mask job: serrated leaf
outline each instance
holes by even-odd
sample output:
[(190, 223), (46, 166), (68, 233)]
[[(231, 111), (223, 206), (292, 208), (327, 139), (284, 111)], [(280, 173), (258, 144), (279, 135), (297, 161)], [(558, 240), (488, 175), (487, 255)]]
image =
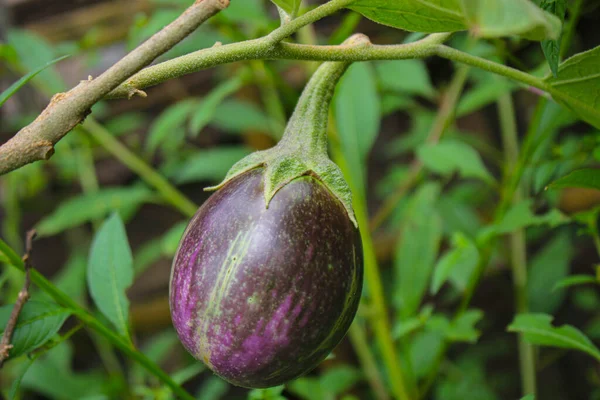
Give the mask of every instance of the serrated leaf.
[(427, 144), (420, 146), (417, 150), (417, 156), (423, 163), (425, 167), (436, 173), (446, 176), (451, 175), (457, 171), (462, 178), (479, 178), (486, 182), (493, 183), (494, 179), (483, 163), (480, 156), (470, 145), (456, 140), (447, 139), (435, 144)]
[(466, 29), (463, 13), (461, 9), (459, 0), (405, 0), (401, 1), (395, 0), (357, 0), (351, 4), (349, 8), (378, 23), (409, 31), (430, 33), (437, 32), (452, 32)]
[(463, 10), (470, 29), (476, 36), (487, 38), (517, 35), (527, 39), (540, 41), (544, 39), (558, 39), (561, 29), (561, 21), (555, 16), (541, 9), (529, 0), (462, 0)]
[(41, 72), (52, 65), (68, 57), (67, 55), (55, 59), (45, 64), (31, 72), (27, 74), (14, 83), (8, 88), (0, 94), (0, 107), (13, 95), (23, 86), (33, 78)]
[(562, 279), (555, 284), (552, 290), (554, 291), (558, 289), (571, 287), (572, 286), (577, 286), (587, 284), (597, 284), (599, 283), (595, 276), (589, 275), (573, 275)]
[(251, 153), (248, 148), (240, 146), (230, 147), (218, 147), (205, 150), (200, 150), (196, 152), (188, 159), (176, 168), (171, 174), (176, 182), (180, 184), (185, 183), (201, 181), (207, 181), (211, 183), (215, 183), (221, 181), (226, 175), (229, 169), (239, 160)]
[(114, 212), (104, 223), (94, 237), (89, 256), (87, 280), (91, 297), (98, 308), (114, 325), (122, 336), (129, 338), (128, 322), (129, 318), (129, 303), (125, 291), (133, 283), (133, 260), (124, 225), (118, 214)]
[(573, 255), (573, 246), (569, 235), (563, 233), (556, 236), (551, 240), (539, 251), (535, 255), (531, 260), (529, 267), (527, 285), (527, 289), (529, 308), (530, 312), (536, 312), (553, 313), (560, 305), (564, 299), (565, 295), (565, 291), (554, 291), (553, 289), (560, 280), (567, 276), (569, 272), (571, 259)]
[(375, 64), (375, 68), (380, 86), (384, 91), (393, 91), (405, 94), (414, 94), (423, 96), (430, 99), (434, 97), (436, 92), (431, 83), (425, 63), (421, 60), (389, 60), (379, 62)]
[(165, 142), (169, 141), (168, 147), (171, 149), (176, 148), (185, 137), (185, 129), (186, 123), (192, 112), (196, 108), (198, 104), (196, 99), (188, 99), (174, 104), (163, 111), (150, 127), (146, 144), (147, 153), (152, 154)]
[[(71, 313), (71, 311), (55, 304), (36, 301), (29, 301), (24, 306), (19, 316), (11, 341), (12, 347), (9, 352), (10, 358), (14, 358), (32, 351), (41, 346), (53, 337), (59, 330)], [(3, 334), (14, 305), (5, 305), (0, 308), (0, 336)]]
[(562, 96), (554, 96), (555, 100), (560, 103), (582, 119), (597, 128), (600, 128), (600, 97), (596, 95), (600, 88), (600, 46), (588, 51), (580, 53), (566, 60), (559, 65), (557, 77), (550, 76), (544, 80), (556, 90), (560, 91)]
[(107, 188), (95, 193), (83, 194), (72, 198), (64, 202), (51, 214), (40, 221), (36, 227), (37, 231), (40, 236), (50, 236), (92, 220), (103, 218), (110, 212), (114, 210), (127, 211), (135, 210), (143, 203), (152, 197), (152, 193), (148, 188), (140, 186), (129, 187)]
[(342, 78), (338, 85), (334, 99), (334, 112), (338, 131), (341, 143), (341, 148), (348, 163), (353, 187), (362, 192), (365, 185), (365, 162), (379, 131), (380, 117), (380, 103), (377, 91), (374, 70), (366, 63), (356, 63), (351, 66)]
[(395, 260), (396, 290), (394, 294), (396, 304), (399, 308), (403, 317), (408, 318), (416, 312), (427, 289), (442, 236), (442, 222), (435, 205), (441, 189), (438, 184), (429, 183), (420, 187), (418, 191), (414, 194), (407, 208), (404, 224), (401, 229), (400, 238), (396, 251)]
[[(558, 66), (560, 59), (561, 34), (558, 38), (551, 40), (543, 40), (541, 44), (544, 55), (554, 76), (556, 77), (558, 72)], [(566, 0), (541, 0), (540, 4), (540, 8), (551, 13), (557, 17), (558, 17), (562, 24), (564, 21), (565, 14), (567, 7)]]
[(574, 171), (550, 184), (548, 188), (559, 189), (569, 187), (580, 187), (600, 190), (600, 169), (587, 168), (589, 169), (582, 169)]
[(576, 350), (584, 352), (590, 355), (600, 361), (600, 350), (578, 329), (570, 325), (563, 325), (559, 327), (555, 327), (551, 325), (553, 317), (546, 314), (529, 313), (517, 315), (507, 329), (510, 332), (516, 332), (523, 333), (526, 341), (535, 345), (563, 348)]
[(299, 8), (301, 4), (301, 0), (271, 0), (273, 3), (280, 7), (288, 14), (293, 18), (297, 15)]
[(457, 273), (462, 276), (470, 277), (472, 272), (474, 271), (479, 261), (479, 253), (477, 248), (473, 242), (461, 233), (455, 233), (452, 240), (453, 244), (452, 249), (444, 254), (438, 261), (434, 270), (430, 291), (432, 294), (436, 294), (444, 283), (452, 276)]

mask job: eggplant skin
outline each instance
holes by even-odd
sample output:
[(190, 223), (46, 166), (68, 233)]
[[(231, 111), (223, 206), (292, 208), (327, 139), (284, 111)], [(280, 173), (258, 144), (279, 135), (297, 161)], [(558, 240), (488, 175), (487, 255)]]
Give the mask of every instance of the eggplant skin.
[(257, 168), (236, 177), (209, 198), (198, 211), (186, 229), (173, 262), (170, 286), (170, 303), (172, 319), (182, 344), (196, 358), (204, 362), (213, 372), (234, 385), (251, 388), (260, 388), (276, 386), (303, 375), (317, 366), (343, 338), (356, 313), (362, 289), (363, 273), (363, 257), (360, 235), (340, 201), (316, 178), (308, 175), (293, 180), (277, 192), (266, 209), (263, 188), (263, 168)]

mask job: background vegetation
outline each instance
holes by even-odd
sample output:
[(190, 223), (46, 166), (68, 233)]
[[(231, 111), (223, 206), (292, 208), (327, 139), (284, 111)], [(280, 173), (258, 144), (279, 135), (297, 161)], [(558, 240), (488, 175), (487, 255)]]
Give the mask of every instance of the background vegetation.
[[(4, 330), (24, 280), (25, 233), (34, 226), (39, 234), (31, 253), (31, 299), (24, 307), (12, 341), (15, 346), (0, 373), (0, 391), (8, 398), (94, 399), (115, 398), (169, 399), (174, 392), (200, 399), (380, 399), (397, 398), (455, 400), (532, 399), (600, 399), (600, 351), (593, 342), (600, 339), (598, 278), (600, 183), (597, 167), (600, 160), (600, 63), (599, 4), (594, 1), (540, 1), (536, 3), (557, 16), (556, 21), (518, 0), (504, 2), (529, 24), (525, 31), (515, 31), (516, 16), (499, 22), (476, 8), (495, 5), (495, 1), (467, 1), (471, 33), (457, 32), (445, 44), (459, 52), (424, 59), (382, 60), (353, 64), (338, 87), (330, 116), (331, 155), (344, 171), (352, 188), (365, 250), (366, 284), (358, 315), (346, 339), (316, 371), (283, 387), (251, 391), (227, 385), (190, 357), (179, 343), (170, 322), (167, 298), (170, 262), (188, 219), (208, 196), (202, 189), (221, 180), (232, 164), (251, 151), (271, 147), (279, 138), (304, 84), (319, 63), (299, 60), (243, 61), (189, 74), (146, 90), (148, 97), (101, 101), (92, 108), (92, 116), (62, 139), (50, 161), (30, 164), (1, 177), (1, 216), (0, 331)], [(9, 0), (0, 7), (0, 89), (7, 98), (0, 100), (0, 133), (5, 141), (38, 116), (53, 94), (66, 91), (90, 75), (94, 78), (182, 13), (190, 0), (62, 1)], [(200, 49), (265, 36), (280, 26), (278, 11), (270, 1), (233, 0), (231, 4), (157, 61), (165, 61)], [(412, 43), (425, 35), (378, 24), (357, 13), (370, 14), (358, 5), (299, 29), (291, 40), (303, 44), (337, 45), (356, 31), (366, 34), (377, 44)], [(23, 76), (44, 68), (18, 91), (4, 90)], [(531, 73), (531, 83), (516, 75), (502, 65)], [(534, 83), (545, 82), (561, 106)], [(303, 1), (300, 16), (314, 8), (317, 2)], [(558, 68), (559, 60), (587, 51)], [(549, 38), (557, 22), (560, 38)], [(421, 24), (408, 30), (435, 31)], [(286, 8), (300, 2), (276, 1)], [(371, 1), (385, 7), (386, 0)]]

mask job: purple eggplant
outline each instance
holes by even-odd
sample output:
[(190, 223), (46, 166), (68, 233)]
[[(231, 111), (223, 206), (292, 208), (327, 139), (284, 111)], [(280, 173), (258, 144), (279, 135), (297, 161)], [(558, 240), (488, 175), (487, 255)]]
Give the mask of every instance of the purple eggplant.
[(342, 339), (355, 316), (361, 292), (363, 275), (363, 259), (360, 235), (342, 203), (315, 177), (308, 175), (296, 178), (277, 192), (266, 209), (264, 194), (264, 168), (257, 168), (241, 174), (228, 182), (205, 202), (190, 222), (184, 234), (173, 263), (170, 287), (170, 303), (173, 322), (182, 343), (193, 356), (202, 361), (216, 374), (235, 385), (254, 388), (276, 386), (307, 373), (318, 365)]

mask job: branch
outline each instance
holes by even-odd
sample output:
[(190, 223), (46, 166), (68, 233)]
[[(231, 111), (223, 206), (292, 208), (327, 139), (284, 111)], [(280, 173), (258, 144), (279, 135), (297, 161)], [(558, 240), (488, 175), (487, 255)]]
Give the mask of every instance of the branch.
[(30, 254), (32, 250), (32, 242), (36, 235), (36, 230), (31, 230), (27, 233), (26, 242), (26, 250), (22, 259), (24, 266), (25, 274), (25, 278), (23, 287), (19, 293), (0, 342), (0, 368), (1, 368), (10, 355), (10, 350), (14, 346), (10, 344), (11, 342), (12, 336), (16, 327), (19, 316), (25, 304), (29, 298), (29, 287), (31, 282), (30, 275), (31, 263), (30, 258)]
[[(183, 14), (134, 50), (98, 77), (84, 81), (68, 92), (55, 95), (45, 110), (29, 125), (20, 130), (13, 138), (0, 147), (0, 174), (4, 174), (34, 161), (49, 159), (54, 152), (54, 145), (89, 114), (91, 106), (97, 102), (127, 79), (151, 63), (154, 59), (163, 54), (187, 36), (206, 20), (229, 5), (229, 0), (197, 0)], [(146, 95), (139, 90), (134, 89), (125, 94), (130, 97), (135, 94)]]
[(286, 59), (320, 61), (358, 61), (423, 58), (433, 55), (437, 46), (447, 40), (452, 35), (447, 33), (429, 35), (423, 39), (409, 44), (393, 45), (376, 45), (372, 44), (356, 46), (352, 45), (306, 45), (281, 42), (274, 45), (270, 35), (257, 39), (224, 45), (217, 45), (210, 48), (204, 49), (146, 68), (135, 75), (108, 94), (107, 98), (119, 98), (126, 97), (133, 91), (156, 85), (165, 81), (205, 69), (231, 62), (261, 59)]

